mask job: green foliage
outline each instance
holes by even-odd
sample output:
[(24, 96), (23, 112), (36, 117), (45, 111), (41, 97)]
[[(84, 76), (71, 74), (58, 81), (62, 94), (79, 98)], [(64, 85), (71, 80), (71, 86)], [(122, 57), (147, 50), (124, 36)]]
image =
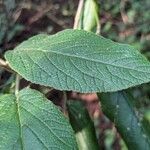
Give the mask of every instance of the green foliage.
[(71, 90), (81, 92), (102, 92), (115, 91), (128, 88), (129, 87), (145, 83), (150, 81), (150, 63), (137, 51), (132, 47), (128, 45), (124, 44), (120, 44), (96, 35), (92, 33), (81, 30), (73, 30), (69, 29), (58, 33), (56, 35), (50, 36), (42, 34), (33, 37), (16, 47), (14, 51), (10, 51), (6, 52), (5, 57), (9, 64), (15, 71), (21, 75), (26, 79), (34, 83), (40, 84), (52, 87), (62, 90)]
[[(142, 121), (132, 102), (138, 103), (131, 97), (127, 91), (117, 91), (148, 82), (150, 81), (150, 64), (147, 59), (132, 47), (126, 44), (121, 44), (83, 30), (92, 31), (99, 33), (100, 29), (99, 18), (99, 8), (97, 0), (85, 0), (80, 14), (77, 28), (82, 30), (65, 30), (54, 35), (41, 34), (33, 37), (22, 43), (12, 51), (6, 52), (5, 57), (8, 63), (7, 69), (11, 68), (18, 74), (32, 83), (39, 84), (41, 91), (50, 87), (60, 90), (75, 91), (83, 93), (96, 92), (114, 92), (112, 93), (102, 93), (98, 94), (100, 98), (102, 108), (104, 113), (115, 125), (118, 131), (129, 149), (144, 150), (150, 149), (150, 129), (149, 125), (150, 120), (149, 109), (145, 114)], [(16, 94), (3, 94), (14, 92), (14, 81), (15, 74), (11, 74), (8, 81), (0, 86), (1, 90), (0, 99), (0, 149), (4, 150), (8, 149), (23, 150), (38, 149), (36, 150), (53, 149), (65, 149), (98, 150), (99, 148), (93, 123), (84, 105), (78, 101), (68, 101), (68, 112), (70, 123), (56, 107), (38, 91), (27, 88), (17, 92), (23, 87), (19, 87), (18, 79), (16, 79)], [(132, 43), (135, 47), (146, 50), (148, 46), (147, 42), (149, 38), (149, 0), (143, 1), (134, 0), (130, 1), (113, 1), (107, 0), (105, 1), (100, 1), (102, 18), (101, 23), (102, 27), (100, 32), (105, 36), (120, 42)], [(12, 40), (18, 31), (27, 30), (19, 23), (23, 20), (17, 21), (23, 7), (23, 2), (19, 0), (2, 0), (0, 7), (0, 45), (9, 48), (8, 41)], [(106, 149), (111, 149), (115, 141), (116, 132), (109, 130), (103, 134), (107, 137), (104, 142)], [(143, 90), (134, 90), (136, 101), (141, 101), (145, 100), (145, 95), (138, 97), (139, 93), (143, 95)], [(33, 18), (43, 17), (39, 15), (30, 15), (32, 19), (28, 18), (26, 27), (31, 25), (36, 22)], [(60, 26), (64, 24), (48, 14), (44, 15)], [(43, 1), (37, 1), (37, 12), (43, 13), (38, 6), (39, 4), (43, 7)], [(118, 141), (122, 144), (122, 149), (127, 149), (122, 139)], [(49, 5), (46, 0), (44, 5)], [(35, 12), (35, 6), (31, 6)], [(35, 2), (28, 1), (30, 4)], [(44, 85), (49, 87), (44, 87), (40, 85)], [(150, 90), (148, 85), (146, 89)], [(75, 131), (76, 140), (73, 131)], [(64, 109), (66, 99), (64, 102)]]
[(77, 149), (76, 142), (71, 127), (68, 122), (68, 121), (54, 105), (49, 101), (39, 92), (35, 90), (29, 89), (22, 89), (17, 96), (10, 94), (2, 95), (0, 98), (0, 132), (1, 130), (0, 139), (0, 150), (13, 150), (11, 149), (19, 150), (29, 150), (33, 149), (40, 150), (55, 149), (55, 150), (59, 149), (70, 150)]
[(96, 136), (95, 131), (94, 125), (89, 115), (87, 110), (81, 101), (68, 101), (68, 110), (70, 122), (72, 126), (74, 131), (75, 131), (76, 139), (78, 144), (79, 150), (99, 150), (99, 147)]
[[(110, 38), (116, 41), (120, 42), (129, 43), (133, 45), (136, 45), (140, 51), (145, 51), (149, 50), (150, 46), (149, 42), (150, 24), (150, 8), (149, 10), (150, 5), (150, 1), (148, 0), (121, 0), (104, 0), (100, 0), (101, 8), (101, 14), (103, 21), (101, 30), (102, 35), (105, 35), (105, 37)], [(126, 18), (124, 23), (123, 18), (123, 16), (125, 18)]]
[(136, 114), (134, 110), (135, 110), (134, 106), (131, 101), (132, 98), (131, 95), (130, 95), (124, 91), (119, 91), (121, 92), (109, 93), (104, 93), (98, 94), (99, 98), (101, 102), (102, 109), (106, 116), (113, 122), (114, 122), (117, 129), (125, 141), (129, 149), (133, 149), (140, 150), (144, 149), (145, 150), (149, 150), (150, 148), (150, 137), (146, 130), (144, 126)]

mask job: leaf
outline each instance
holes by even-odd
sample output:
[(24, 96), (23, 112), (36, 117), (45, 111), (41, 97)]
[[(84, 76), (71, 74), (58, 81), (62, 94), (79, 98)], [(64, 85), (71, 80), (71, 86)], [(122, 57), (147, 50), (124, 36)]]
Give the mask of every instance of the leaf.
[(132, 47), (126, 44), (120, 44), (107, 39), (102, 37), (103, 36), (98, 36), (93, 33), (80, 30), (73, 30), (69, 29), (58, 33), (52, 36), (45, 35), (43, 34), (35, 36), (24, 42), (17, 47), (16, 47), (14, 51), (10, 51), (6, 52), (5, 57), (9, 64), (15, 71), (21, 75), (27, 80), (39, 84), (52, 87), (61, 90), (71, 90), (81, 92), (102, 92), (115, 91), (128, 88), (137, 85), (148, 82), (150, 81), (150, 62), (142, 55)]
[(139, 150), (149, 150), (150, 148), (150, 137), (145, 127), (145, 126), (140, 120), (134, 111), (135, 109), (132, 103), (131, 102), (133, 98), (133, 97), (126, 92), (125, 91), (121, 91), (121, 92), (108, 93), (104, 93), (98, 94), (101, 104), (102, 109), (104, 113), (115, 125), (118, 131), (119, 132), (126, 143), (129, 150), (134, 150), (132, 149)]
[(52, 149), (55, 150), (73, 150), (77, 149), (76, 142), (74, 137), (73, 132), (69, 123), (57, 108), (40, 93), (37, 91), (30, 89), (22, 89), (17, 97), (11, 94), (4, 95), (0, 97), (0, 149), (3, 150), (48, 150)]
[(79, 149), (80, 150), (99, 150), (99, 147), (98, 142), (96, 136), (94, 125), (94, 124), (89, 115), (87, 110), (81, 101), (68, 101), (68, 109), (69, 119), (74, 131), (75, 131), (76, 138)]

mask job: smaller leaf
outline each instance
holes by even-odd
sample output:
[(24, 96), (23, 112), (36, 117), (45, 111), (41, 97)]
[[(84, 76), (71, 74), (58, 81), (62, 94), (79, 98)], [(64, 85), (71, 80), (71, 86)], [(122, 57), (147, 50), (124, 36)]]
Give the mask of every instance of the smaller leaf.
[(35, 90), (29, 89), (24, 89), (19, 92), (17, 97), (11, 94), (0, 96), (0, 132), (1, 130), (0, 137), (0, 149), (3, 150), (58, 150), (62, 149), (63, 150), (77, 150), (77, 146), (73, 132), (73, 131), (68, 121), (62, 114), (55, 106), (52, 102), (48, 101), (44, 96), (44, 95), (39, 92)]
[(76, 139), (78, 144), (79, 150), (99, 150), (99, 146), (97, 140), (95, 132), (95, 130), (93, 122), (90, 117), (87, 110), (81, 101), (68, 101), (68, 110), (70, 122), (76, 134)]

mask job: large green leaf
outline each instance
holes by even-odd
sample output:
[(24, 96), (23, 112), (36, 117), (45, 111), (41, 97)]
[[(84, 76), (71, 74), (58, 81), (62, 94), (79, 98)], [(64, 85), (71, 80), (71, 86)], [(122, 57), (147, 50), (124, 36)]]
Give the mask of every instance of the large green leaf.
[(73, 133), (72, 129), (67, 120), (55, 106), (49, 101), (43, 95), (37, 91), (29, 89), (25, 89), (20, 91), (18, 96), (16, 98), (13, 94), (4, 95), (0, 97), (0, 149), (3, 150), (58, 150), (70, 150), (77, 149), (76, 142)]
[(142, 121), (141, 123), (140, 120), (137, 115), (135, 111), (135, 107), (134, 106), (131, 102), (133, 98), (130, 94), (124, 91), (119, 91), (121, 92), (108, 93), (104, 93), (98, 94), (101, 103), (102, 109), (105, 115), (113, 122), (114, 122), (117, 129), (123, 138), (126, 143), (129, 150), (149, 150), (150, 148), (150, 137), (147, 130), (144, 125)]
[(120, 44), (104, 38), (102, 36), (98, 36), (93, 33), (81, 30), (73, 30), (69, 29), (50, 36), (41, 34), (33, 37), (19, 45), (14, 51), (8, 51), (5, 56), (9, 64), (12, 68), (26, 79), (32, 82), (52, 87), (57, 89), (64, 90), (70, 90), (82, 92), (100, 92), (115, 91), (123, 89), (150, 81), (150, 62), (143, 56), (131, 46), (124, 44)]
[(94, 124), (90, 117), (88, 112), (87, 110), (81, 101), (68, 101), (68, 109), (69, 119), (75, 133), (76, 138), (79, 149), (80, 150), (99, 150), (99, 147), (95, 132)]

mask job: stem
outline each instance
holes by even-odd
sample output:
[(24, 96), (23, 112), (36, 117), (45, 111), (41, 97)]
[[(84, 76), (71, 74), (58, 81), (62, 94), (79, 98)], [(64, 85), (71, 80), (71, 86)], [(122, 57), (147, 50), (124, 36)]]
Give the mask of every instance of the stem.
[(74, 27), (72, 28), (77, 29), (78, 27), (78, 26), (80, 19), (82, 11), (84, 4), (84, 0), (80, 0), (79, 3), (77, 10), (77, 11), (74, 22)]
[(19, 74), (16, 75), (16, 79), (15, 92), (16, 97), (17, 96), (19, 92), (20, 79), (20, 78)]
[(14, 73), (14, 72), (9, 66), (8, 62), (7, 62), (0, 58), (0, 67), (1, 67), (8, 71), (12, 73)]

